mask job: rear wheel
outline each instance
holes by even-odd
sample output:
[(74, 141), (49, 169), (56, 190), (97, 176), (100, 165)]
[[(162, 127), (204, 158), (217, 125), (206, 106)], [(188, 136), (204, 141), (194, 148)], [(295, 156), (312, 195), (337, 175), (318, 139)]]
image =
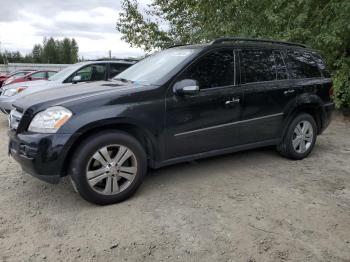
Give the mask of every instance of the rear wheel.
[(89, 138), (83, 142), (77, 150), (74, 156), (71, 167), (71, 175), (73, 180), (80, 195), (89, 202), (102, 205), (110, 204), (120, 202), (132, 196), (141, 184), (145, 175), (147, 168), (146, 155), (142, 146), (135, 138), (121, 131), (110, 131), (97, 134)]
[(311, 115), (304, 113), (296, 116), (290, 124), (281, 144), (277, 148), (282, 155), (287, 157), (293, 159), (297, 160), (302, 159), (308, 156), (312, 150), (315, 144), (317, 135), (317, 128), (316, 123), (314, 119)]

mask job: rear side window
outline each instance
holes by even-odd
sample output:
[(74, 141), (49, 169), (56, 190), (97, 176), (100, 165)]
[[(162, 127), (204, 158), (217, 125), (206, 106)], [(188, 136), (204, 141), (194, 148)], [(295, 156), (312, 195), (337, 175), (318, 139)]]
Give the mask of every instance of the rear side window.
[(274, 51), (275, 64), (277, 77), (278, 80), (288, 79), (288, 75), (287, 70), (282, 57), (281, 53), (278, 51)]
[(274, 57), (272, 50), (243, 50), (241, 53), (241, 66), (243, 81), (245, 83), (268, 81), (276, 80), (276, 69)]
[(227, 86), (234, 85), (234, 64), (235, 62), (233, 49), (227, 49), (223, 50), (218, 50), (210, 53), (199, 59), (199, 61), (189, 68), (182, 77), (182, 79), (192, 79), (197, 81), (201, 89), (205, 89), (210, 88)]
[(313, 57), (310, 53), (306, 52), (292, 50), (288, 50), (286, 53), (285, 58), (285, 62), (286, 62), (290, 78), (295, 79), (310, 78), (321, 77), (321, 73), (314, 58)]

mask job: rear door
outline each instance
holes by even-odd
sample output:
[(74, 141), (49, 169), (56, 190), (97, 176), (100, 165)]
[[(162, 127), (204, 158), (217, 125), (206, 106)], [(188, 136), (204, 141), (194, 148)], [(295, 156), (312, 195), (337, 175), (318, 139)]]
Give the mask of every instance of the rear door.
[(296, 102), (297, 91), (291, 85), (280, 50), (260, 49), (247, 49), (240, 52), (241, 84), (244, 95), (242, 121), (240, 126), (242, 134), (242, 143), (247, 144), (277, 139), (279, 137), (286, 110), (290, 105)]
[(291, 81), (291, 84), (296, 91), (301, 95), (305, 93), (316, 95), (325, 99), (325, 102), (329, 102), (329, 90), (331, 87), (331, 80), (328, 74), (323, 76), (321, 71), (323, 68), (323, 74), (327, 73), (324, 69), (324, 64), (312, 53), (306, 50), (287, 50), (284, 52), (284, 56)]
[(212, 51), (204, 55), (186, 69), (175, 81), (176, 82), (185, 79), (197, 80), (200, 89), (199, 93), (192, 95), (180, 96), (173, 92), (172, 85), (168, 90), (166, 97), (166, 136), (165, 151), (167, 159), (175, 158), (193, 154), (201, 153), (233, 146), (239, 144), (240, 140), (239, 136), (240, 132), (235, 123), (239, 121), (241, 116), (242, 89), (235, 83), (235, 54), (232, 48), (223, 48)]

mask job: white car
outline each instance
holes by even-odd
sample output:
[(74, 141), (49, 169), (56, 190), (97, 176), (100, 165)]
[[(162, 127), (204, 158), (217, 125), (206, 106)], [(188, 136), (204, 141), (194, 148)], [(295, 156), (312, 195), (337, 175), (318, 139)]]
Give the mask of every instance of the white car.
[(61, 87), (72, 86), (76, 83), (81, 82), (88, 82), (106, 80), (113, 78), (115, 76), (137, 62), (136, 60), (120, 59), (122, 60), (93, 61), (83, 62), (72, 65), (55, 74), (47, 80), (40, 80), (32, 82), (24, 82), (12, 84), (4, 86), (0, 89), (0, 110), (7, 115), (12, 109), (12, 104), (19, 98), (26, 96), (26, 95), (54, 88)]

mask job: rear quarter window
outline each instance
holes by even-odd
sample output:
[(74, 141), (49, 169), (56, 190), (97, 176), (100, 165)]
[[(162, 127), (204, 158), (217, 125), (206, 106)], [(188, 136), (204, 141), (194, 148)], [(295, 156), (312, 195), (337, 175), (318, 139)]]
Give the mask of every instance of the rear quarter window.
[(312, 53), (318, 66), (318, 67), (321, 71), (324, 77), (329, 78), (331, 77), (331, 75), (324, 61), (321, 57), (321, 56), (316, 53)]
[(311, 53), (303, 51), (293, 50), (288, 50), (285, 54), (285, 62), (287, 66), (288, 72), (291, 79), (295, 79), (312, 78), (321, 77), (321, 72), (318, 66), (314, 57)]

